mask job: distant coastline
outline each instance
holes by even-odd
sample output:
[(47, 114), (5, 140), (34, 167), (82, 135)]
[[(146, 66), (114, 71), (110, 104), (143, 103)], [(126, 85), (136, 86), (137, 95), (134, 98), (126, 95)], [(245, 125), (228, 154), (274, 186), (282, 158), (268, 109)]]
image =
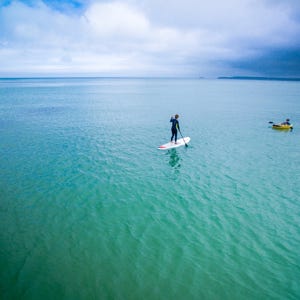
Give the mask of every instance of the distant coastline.
[(222, 79), (239, 80), (262, 80), (279, 81), (300, 81), (300, 78), (286, 77), (261, 77), (243, 76), (234, 76), (230, 77), (222, 76), (223, 77), (218, 77), (218, 79)]

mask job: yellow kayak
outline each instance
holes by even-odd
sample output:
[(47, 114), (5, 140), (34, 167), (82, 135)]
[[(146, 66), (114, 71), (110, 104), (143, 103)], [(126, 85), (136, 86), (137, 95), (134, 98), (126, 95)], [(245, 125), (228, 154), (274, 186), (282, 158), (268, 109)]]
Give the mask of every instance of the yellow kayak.
[(286, 130), (293, 129), (293, 125), (292, 124), (288, 125), (282, 124), (276, 124), (272, 125), (273, 130), (274, 129), (276, 129), (283, 130), (281, 129)]

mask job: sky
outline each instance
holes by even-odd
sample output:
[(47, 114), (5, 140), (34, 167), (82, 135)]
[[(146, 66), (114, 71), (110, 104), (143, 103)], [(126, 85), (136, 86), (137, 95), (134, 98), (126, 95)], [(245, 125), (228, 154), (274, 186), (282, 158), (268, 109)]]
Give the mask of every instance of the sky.
[(300, 0), (294, 0), (125, 0), (0, 0), (0, 77), (45, 76), (89, 76), (200, 77), (212, 78), (225, 76), (300, 77)]

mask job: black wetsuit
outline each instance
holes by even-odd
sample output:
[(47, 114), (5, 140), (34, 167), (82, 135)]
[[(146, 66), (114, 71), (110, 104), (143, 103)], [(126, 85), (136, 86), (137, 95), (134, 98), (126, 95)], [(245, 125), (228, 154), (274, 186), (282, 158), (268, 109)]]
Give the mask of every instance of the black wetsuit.
[(179, 124), (178, 120), (172, 117), (171, 116), (170, 122), (172, 122), (171, 133), (172, 131), (171, 141), (173, 141), (174, 136), (175, 138), (175, 144), (177, 141), (177, 129), (180, 130)]

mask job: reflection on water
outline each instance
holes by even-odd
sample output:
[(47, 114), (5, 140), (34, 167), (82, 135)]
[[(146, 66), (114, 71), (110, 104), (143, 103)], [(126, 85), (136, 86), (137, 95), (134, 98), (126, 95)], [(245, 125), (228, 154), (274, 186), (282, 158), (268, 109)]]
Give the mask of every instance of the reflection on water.
[(170, 155), (169, 163), (171, 167), (176, 168), (174, 169), (179, 169), (181, 165), (180, 163), (181, 159), (176, 150), (177, 149), (172, 149), (168, 151), (168, 155)]

